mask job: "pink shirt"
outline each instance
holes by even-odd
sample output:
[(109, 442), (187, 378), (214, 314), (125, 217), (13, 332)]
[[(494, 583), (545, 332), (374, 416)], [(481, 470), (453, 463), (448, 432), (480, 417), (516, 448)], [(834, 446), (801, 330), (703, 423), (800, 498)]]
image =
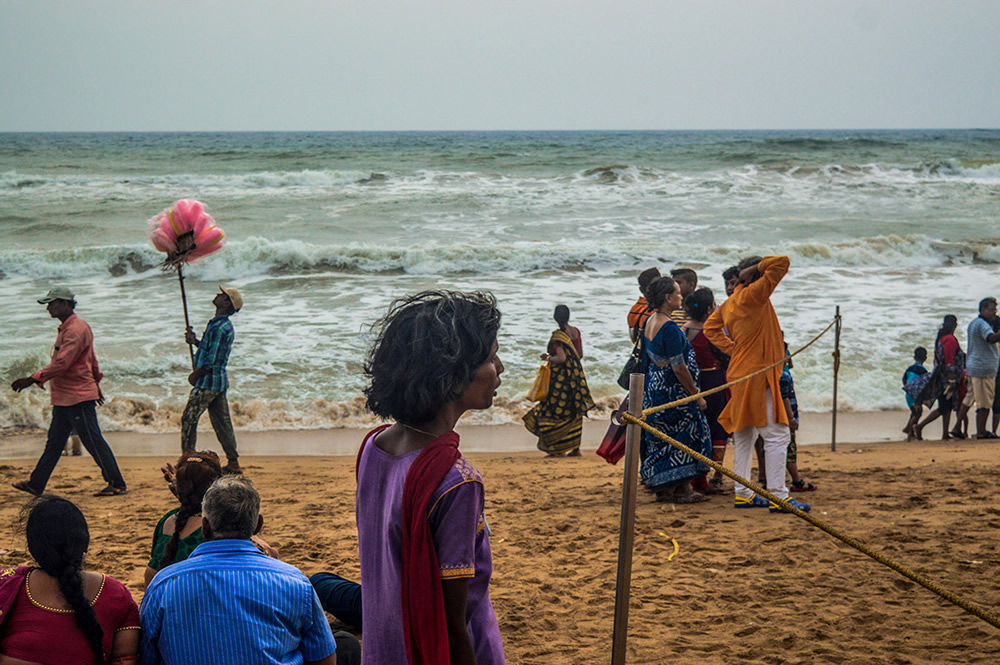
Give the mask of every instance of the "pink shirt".
[(89, 325), (73, 313), (59, 327), (51, 361), (45, 368), (34, 373), (31, 377), (42, 384), (50, 382), (51, 402), (53, 406), (71, 406), (86, 401), (99, 399), (99, 381), (103, 378), (93, 347), (93, 335)]

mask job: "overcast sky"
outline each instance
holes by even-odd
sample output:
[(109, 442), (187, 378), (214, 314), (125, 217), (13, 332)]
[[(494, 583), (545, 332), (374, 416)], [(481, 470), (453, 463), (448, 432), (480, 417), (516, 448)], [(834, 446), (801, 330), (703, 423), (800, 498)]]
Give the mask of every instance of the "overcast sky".
[(1000, 1), (977, 1), (649, 0), (463, 0), (336, 0), (212, 1), (0, 0), (0, 131), (113, 130), (415, 130), (542, 129), (928, 128), (1000, 127)]

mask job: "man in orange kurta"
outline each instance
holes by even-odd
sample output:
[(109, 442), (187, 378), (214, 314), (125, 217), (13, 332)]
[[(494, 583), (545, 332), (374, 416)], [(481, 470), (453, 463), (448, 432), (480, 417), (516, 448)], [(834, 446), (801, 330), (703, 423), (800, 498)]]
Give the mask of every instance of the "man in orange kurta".
[[(709, 317), (704, 326), (704, 333), (710, 342), (731, 357), (726, 380), (734, 381), (783, 359), (785, 354), (782, 332), (770, 296), (789, 269), (789, 258), (784, 256), (773, 256), (761, 259), (757, 256), (740, 262), (740, 282), (732, 295)], [(790, 441), (789, 423), (780, 397), (779, 384), (782, 368), (780, 364), (767, 371), (730, 389), (731, 398), (717, 420), (734, 437), (734, 471), (742, 477), (749, 478), (755, 441), (759, 435), (764, 441), (767, 488), (779, 498), (788, 499), (785, 477), (787, 447)], [(777, 513), (783, 510), (756, 494), (742, 484), (736, 484), (736, 507), (769, 507)], [(808, 504), (794, 503), (804, 510), (809, 510)]]

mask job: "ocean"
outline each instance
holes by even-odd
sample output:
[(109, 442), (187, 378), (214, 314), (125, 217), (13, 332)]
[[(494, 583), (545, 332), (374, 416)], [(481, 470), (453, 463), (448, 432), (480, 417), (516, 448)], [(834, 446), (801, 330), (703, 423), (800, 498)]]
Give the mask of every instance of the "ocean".
[[(554, 305), (567, 304), (584, 336), (586, 373), (593, 392), (605, 409), (623, 394), (614, 382), (631, 349), (624, 316), (637, 296), (636, 274), (647, 267), (692, 267), (722, 301), (722, 271), (748, 254), (788, 254), (792, 268), (773, 297), (790, 348), (796, 349), (827, 325), (839, 305), (843, 318), (839, 405), (846, 410), (905, 408), (900, 378), (917, 344), (930, 348), (943, 314), (957, 314), (961, 339), (981, 297), (1000, 293), (1000, 130), (915, 131), (178, 133), (0, 134), (0, 367), (7, 383), (45, 364), (58, 325), (35, 300), (55, 284), (68, 285), (78, 294), (78, 313), (92, 325), (110, 403), (98, 412), (106, 429), (176, 430), (187, 393), (188, 360), (177, 275), (160, 271), (161, 256), (146, 240), (147, 220), (179, 198), (202, 200), (228, 236), (224, 250), (185, 269), (191, 322), (199, 333), (213, 312), (210, 302), (222, 282), (244, 293), (245, 309), (233, 318), (237, 336), (230, 363), (231, 399), (237, 427), (260, 429), (333, 427), (371, 422), (360, 398), (370, 327), (395, 297), (427, 288), (493, 291), (504, 315), (499, 344), (506, 369), (495, 409), (467, 417), (477, 423), (515, 422), (529, 405), (523, 399), (552, 329)], [(802, 416), (832, 407), (832, 333), (797, 358), (794, 373)], [(47, 393), (35, 388), (20, 394), (0, 390), (0, 429), (47, 425)]]

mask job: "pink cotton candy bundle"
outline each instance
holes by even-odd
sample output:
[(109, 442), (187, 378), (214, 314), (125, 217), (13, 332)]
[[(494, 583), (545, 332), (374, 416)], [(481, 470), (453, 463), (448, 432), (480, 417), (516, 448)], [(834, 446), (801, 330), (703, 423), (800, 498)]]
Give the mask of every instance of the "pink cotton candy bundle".
[(175, 264), (193, 261), (209, 255), (222, 248), (226, 234), (215, 223), (213, 218), (206, 212), (202, 203), (195, 200), (178, 200), (172, 207), (165, 210), (150, 220), (149, 237), (155, 248), (169, 255), (164, 263)]

